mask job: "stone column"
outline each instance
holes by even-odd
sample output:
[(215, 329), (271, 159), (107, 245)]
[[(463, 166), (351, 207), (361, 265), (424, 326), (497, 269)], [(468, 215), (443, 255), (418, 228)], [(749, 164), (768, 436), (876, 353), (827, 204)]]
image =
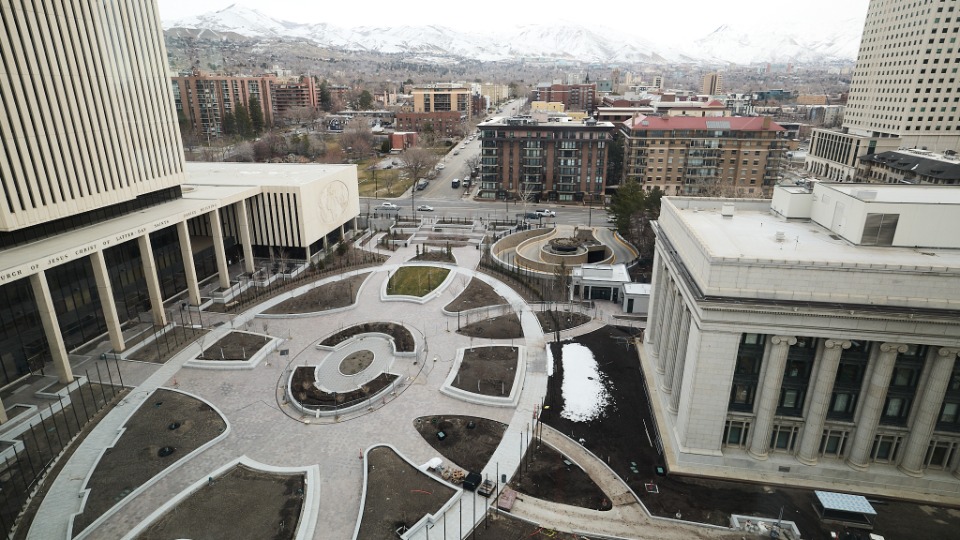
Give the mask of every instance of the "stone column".
[[(650, 301), (648, 313), (648, 321), (651, 316), (656, 316), (658, 308), (662, 305), (661, 290), (662, 282), (665, 278), (662, 267), (662, 260), (659, 253), (655, 249), (655, 257), (653, 267), (652, 281), (656, 286), (653, 290), (653, 295)], [(658, 320), (654, 319), (655, 322), (649, 332), (645, 332), (645, 336), (649, 344), (657, 344), (659, 337), (659, 327), (656, 323)]]
[(43, 270), (30, 276), (30, 282), (41, 320), (42, 328), (50, 350), (54, 367), (60, 383), (65, 384), (73, 382), (74, 377), (60, 329), (58, 319), (45, 275)]
[[(158, 275), (149, 234), (149, 233), (138, 237), (138, 246), (140, 251), (144, 274), (147, 286), (151, 307), (151, 311), (155, 324), (159, 326), (164, 326), (167, 324), (166, 313), (164, 309)], [(188, 262), (192, 261), (192, 257), (189, 261), (185, 260), (184, 265), (186, 268)]]
[(671, 397), (668, 407), (669, 412), (676, 415), (679, 409), (679, 404), (682, 387), (683, 374), (686, 362), (686, 356), (687, 346), (689, 339), (689, 332), (691, 321), (691, 314), (689, 310), (684, 310), (680, 331), (680, 339), (673, 371)]
[(661, 323), (660, 336), (657, 345), (657, 360), (656, 369), (658, 373), (664, 374), (664, 358), (667, 353), (667, 346), (669, 339), (669, 322), (672, 318), (672, 314), (675, 302), (673, 297), (675, 293), (672, 287), (668, 285), (664, 295), (664, 309)]
[(931, 436), (936, 426), (943, 400), (950, 382), (956, 357), (960, 349), (945, 347), (940, 347), (932, 358), (932, 364), (927, 364), (930, 371), (924, 391), (919, 401), (919, 405), (908, 436), (903, 457), (898, 467), (900, 471), (910, 476), (917, 477), (923, 476), (923, 463), (930, 441)]
[(774, 416), (776, 412), (786, 361), (789, 351), (789, 347), (797, 343), (796, 337), (790, 336), (772, 336), (770, 340), (771, 349), (761, 385), (758, 400), (756, 419), (751, 427), (752, 436), (751, 443), (748, 453), (754, 458), (763, 460), (767, 458), (772, 430)]
[(851, 342), (837, 339), (827, 339), (824, 344), (822, 355), (818, 364), (818, 369), (804, 428), (796, 459), (803, 464), (812, 466), (817, 464), (820, 444), (824, 425), (828, 411), (842, 351), (851, 347)]
[(898, 354), (907, 351), (907, 345), (895, 343), (882, 343), (880, 347), (880, 353), (866, 389), (866, 394), (860, 401), (860, 412), (850, 451), (846, 463), (855, 470), (864, 471), (869, 467), (869, 456), (874, 440), (877, 427), (879, 423), (896, 360)]
[(671, 320), (671, 329), (665, 358), (663, 358), (664, 374), (661, 380), (661, 390), (668, 393), (672, 390), (673, 373), (677, 359), (677, 353), (679, 346), (679, 341), (683, 338), (680, 334), (680, 328), (686, 308), (682, 295), (677, 294), (675, 298), (675, 303)]
[(186, 221), (182, 221), (177, 224), (178, 238), (180, 245), (189, 300), (191, 305), (199, 306), (201, 302), (197, 275), (192, 250), (192, 245)]
[(125, 350), (125, 342), (122, 332), (109, 276), (103, 252), (97, 251), (90, 255), (102, 311), (114, 352), (121, 352)]
[(211, 225), (212, 236), (215, 253), (216, 264), (218, 269), (219, 285), (221, 289), (228, 289), (230, 286), (229, 272), (226, 258), (222, 224), (221, 225), (220, 214), (218, 209), (214, 209), (208, 215)]
[(0, 399), (0, 425), (7, 422), (9, 418), (8, 417), (5, 411), (5, 408), (3, 404), (2, 399)]
[(244, 264), (244, 271), (248, 273), (253, 273), (255, 269), (248, 214), (245, 199), (236, 203), (238, 227), (239, 231), (243, 254)]

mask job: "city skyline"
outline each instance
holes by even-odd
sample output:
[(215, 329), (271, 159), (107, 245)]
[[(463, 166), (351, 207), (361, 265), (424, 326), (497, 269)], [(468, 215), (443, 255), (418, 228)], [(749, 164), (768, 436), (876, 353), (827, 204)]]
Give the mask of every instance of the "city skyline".
[[(685, 11), (697, 11), (697, 17), (685, 17), (682, 23), (683, 32), (677, 32), (675, 25), (648, 24), (644, 13), (638, 13), (637, 18), (589, 16), (576, 18), (521, 4), (497, 1), (485, 3), (489, 7), (479, 14), (481, 20), (499, 28), (529, 24), (573, 24), (603, 27), (630, 34), (640, 31), (647, 41), (659, 41), (671, 46), (681, 46), (686, 38), (699, 39), (724, 26), (744, 29), (753, 26), (765, 28), (779, 24), (788, 24), (792, 28), (805, 28), (808, 33), (816, 33), (826, 27), (848, 20), (850, 36), (860, 36), (869, 0), (855, 0), (839, 3), (826, 0), (810, 0), (786, 15), (780, 13), (772, 14), (768, 3), (761, 0), (738, 0), (736, 10), (731, 10), (730, 5), (700, 0), (685, 2)], [(378, 0), (369, 3), (370, 8), (360, 16), (348, 5), (306, 5), (295, 0), (276, 0), (265, 7), (243, 2), (232, 3), (227, 0), (158, 0), (161, 19), (167, 23), (224, 9), (233, 4), (244, 6), (271, 17), (299, 24), (325, 23), (346, 27), (357, 27), (438, 25), (465, 31), (477, 31), (477, 16), (463, 17), (461, 10), (398, 10), (392, 4)], [(824, 22), (824, 12), (830, 12), (829, 25)]]

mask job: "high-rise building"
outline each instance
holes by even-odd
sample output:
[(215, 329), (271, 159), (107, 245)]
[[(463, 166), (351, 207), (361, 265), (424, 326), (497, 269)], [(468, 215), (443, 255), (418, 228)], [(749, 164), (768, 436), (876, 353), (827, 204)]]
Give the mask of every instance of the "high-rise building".
[[(152, 324), (160, 331), (171, 323), (168, 309), (173, 305), (196, 310), (240, 293), (239, 273), (251, 278), (242, 285), (248, 289), (257, 273), (288, 271), (288, 267), (266, 268), (265, 257), (283, 259), (299, 268), (345, 236), (359, 211), (355, 166), (307, 165), (185, 164), (160, 20), (153, 0), (46, 0), (3, 0), (0, 11), (0, 187), (0, 388), (50, 366), (62, 383), (73, 381), (70, 353), (79, 349), (122, 355), (128, 351), (129, 329)], [(0, 404), (0, 424), (5, 420), (4, 404)], [(219, 289), (215, 301), (210, 288)]]
[(597, 90), (597, 83), (558, 84), (540, 83), (534, 91), (534, 100), (548, 102), (559, 102), (564, 104), (566, 110), (573, 111), (584, 111), (589, 113), (593, 112), (598, 103)]
[(420, 113), (457, 111), (469, 118), (471, 114), (471, 91), (466, 85), (454, 84), (433, 84), (435, 85), (420, 86), (413, 88), (412, 93), (414, 104), (414, 112)]
[(192, 75), (172, 77), (173, 96), (178, 116), (183, 125), (183, 129), (192, 130), (199, 136), (219, 137), (223, 135), (223, 120), (226, 113), (235, 114), (240, 106), (249, 108), (252, 97), (258, 101), (263, 112), (265, 125), (273, 125), (275, 109), (272, 92), (277, 82), (273, 76), (244, 77), (192, 74)]
[(714, 73), (709, 73), (703, 76), (702, 81), (702, 88), (701, 93), (707, 95), (718, 95), (723, 93), (722, 74), (718, 72), (712, 72)]
[(841, 131), (814, 130), (805, 168), (820, 176), (836, 181), (852, 181), (857, 175), (858, 160), (861, 156), (901, 148), (919, 148), (938, 152), (960, 150), (960, 115), (956, 112), (960, 99), (960, 86), (957, 82), (957, 57), (960, 50), (955, 40), (960, 27), (956, 2), (900, 0), (870, 0)]

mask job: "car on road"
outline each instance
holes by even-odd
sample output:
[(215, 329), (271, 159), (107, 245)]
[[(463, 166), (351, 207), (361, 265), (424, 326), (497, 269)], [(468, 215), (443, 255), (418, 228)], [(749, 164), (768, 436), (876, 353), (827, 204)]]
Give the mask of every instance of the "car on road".
[(459, 155), (459, 150), (454, 150), (453, 153), (454, 156)]
[(547, 209), (537, 209), (539, 210), (535, 210), (535, 214), (539, 217), (556, 217), (556, 213), (554, 211)]
[(388, 202), (384, 202), (376, 209), (383, 211), (388, 211), (399, 210), (399, 206), (393, 203)]
[(460, 181), (458, 178), (454, 178), (451, 182), (451, 187), (454, 188), (459, 188), (460, 186)]
[(434, 207), (427, 205), (420, 205), (417, 207), (417, 211), (431, 212), (434, 211)]
[(439, 163), (434, 167), (438, 170), (443, 170), (445, 167), (446, 166), (442, 163)]

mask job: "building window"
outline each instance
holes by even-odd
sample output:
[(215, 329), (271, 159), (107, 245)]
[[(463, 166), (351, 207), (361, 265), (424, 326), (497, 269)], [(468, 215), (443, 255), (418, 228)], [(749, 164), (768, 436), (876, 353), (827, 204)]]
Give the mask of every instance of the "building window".
[(765, 346), (765, 336), (761, 334), (745, 333), (742, 337), (738, 352), (729, 406), (730, 409), (746, 412), (752, 412)]
[(891, 246), (895, 235), (899, 217), (899, 214), (889, 214), (869, 213), (866, 218), (861, 239), (861, 245)]
[(747, 445), (749, 441), (748, 437), (749, 433), (750, 421), (728, 420), (726, 423), (723, 438), (724, 446), (743, 448)]
[(902, 440), (902, 436), (891, 434), (882, 434), (876, 436), (871, 453), (871, 458), (874, 462), (883, 463), (895, 463)]
[(793, 451), (799, 429), (799, 427), (794, 425), (775, 425), (771, 436), (770, 449), (774, 451), (792, 452)]
[(930, 442), (924, 461), (925, 468), (932, 469), (947, 469), (950, 465), (957, 448), (957, 442), (949, 441), (934, 441)]
[(843, 457), (845, 445), (850, 432), (843, 430), (824, 430), (824, 434), (821, 440), (820, 453), (823, 456), (835, 457), (838, 458)]
[(795, 345), (790, 347), (781, 386), (781, 393), (777, 411), (777, 415), (801, 417), (805, 397), (817, 348), (817, 339), (809, 337), (798, 337)]
[(909, 345), (907, 351), (898, 355), (890, 383), (880, 423), (888, 425), (905, 425), (910, 412), (920, 378), (927, 352), (927, 346)]
[(858, 401), (859, 395), (870, 354), (871, 343), (867, 341), (853, 340), (850, 349), (843, 350), (835, 381), (830, 408), (827, 415), (828, 419), (841, 420), (852, 420)]

